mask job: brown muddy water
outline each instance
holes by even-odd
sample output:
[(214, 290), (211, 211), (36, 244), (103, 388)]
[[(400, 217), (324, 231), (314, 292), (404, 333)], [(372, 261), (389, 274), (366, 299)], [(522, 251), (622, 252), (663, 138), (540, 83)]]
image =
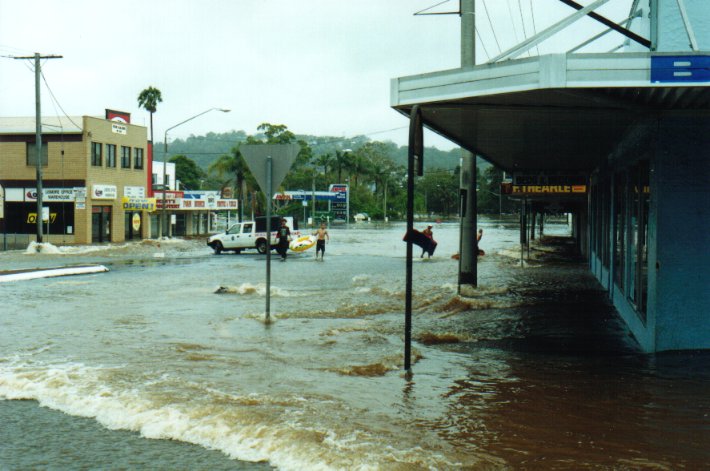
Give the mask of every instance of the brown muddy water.
[[(414, 374), (410, 381), (402, 375), (405, 244), (402, 225), (362, 226), (332, 230), (324, 262), (314, 261), (312, 251), (272, 264), (272, 324), (264, 324), (265, 257), (253, 253), (213, 255), (202, 241), (175, 241), (114, 246), (61, 248), (54, 254), (0, 253), (0, 271), (101, 262), (111, 270), (106, 273), (0, 284), (0, 469), (404, 469), (706, 469), (710, 460), (710, 355), (706, 352), (642, 355), (580, 259), (570, 258), (567, 238), (552, 238), (532, 251), (532, 259), (520, 268), (517, 226), (513, 221), (483, 220), (485, 256), (479, 260), (479, 288), (459, 298), (456, 287), (458, 225), (440, 224), (433, 229), (439, 244), (434, 258), (414, 260)], [(566, 235), (566, 225), (547, 224), (550, 235)]]

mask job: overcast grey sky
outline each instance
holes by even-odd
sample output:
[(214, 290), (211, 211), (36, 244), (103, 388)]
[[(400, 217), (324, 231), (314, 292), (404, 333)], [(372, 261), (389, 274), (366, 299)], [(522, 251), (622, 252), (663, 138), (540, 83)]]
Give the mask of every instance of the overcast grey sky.
[[(61, 55), (65, 58), (44, 62), (43, 74), (60, 104), (68, 115), (102, 115), (105, 108), (131, 112), (134, 124), (149, 124), (148, 113), (138, 107), (136, 98), (141, 90), (152, 85), (161, 90), (164, 99), (154, 117), (155, 141), (163, 141), (163, 130), (211, 107), (231, 108), (229, 115), (213, 111), (170, 132), (171, 138), (233, 130), (253, 133), (262, 121), (287, 125), (294, 133), (351, 137), (360, 134), (405, 145), (407, 120), (389, 107), (390, 78), (459, 67), (459, 15), (413, 16), (415, 12), (436, 4), (439, 0), (128, 0), (117, 2), (92, 0), (0, 0), (0, 56), (31, 55), (35, 52)], [(517, 42), (575, 11), (555, 0), (477, 0), (477, 24), (482, 38), (477, 49), (480, 62)], [(34, 78), (28, 62), (0, 57), (0, 116), (32, 116), (34, 112)], [(539, 48), (540, 54), (562, 51), (604, 29), (587, 18)], [(617, 21), (625, 17), (633, 0), (611, 0), (599, 11)], [(588, 51), (605, 51), (623, 42), (614, 32)], [(53, 106), (48, 92), (43, 88), (43, 115), (64, 114)], [(427, 132), (426, 144), (446, 149), (453, 145)], [(432, 11), (458, 10), (458, 0), (451, 0)], [(579, 0), (586, 5), (592, 0)]]

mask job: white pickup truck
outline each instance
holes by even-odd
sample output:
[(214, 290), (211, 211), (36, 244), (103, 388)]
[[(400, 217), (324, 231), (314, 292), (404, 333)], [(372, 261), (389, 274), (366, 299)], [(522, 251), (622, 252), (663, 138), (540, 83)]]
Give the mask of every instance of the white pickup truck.
[[(215, 254), (220, 254), (224, 251), (233, 251), (238, 254), (244, 249), (255, 249), (261, 254), (265, 254), (267, 249), (266, 217), (258, 217), (253, 221), (245, 221), (234, 224), (225, 232), (210, 236), (207, 241), (207, 245), (213, 249)], [(273, 216), (271, 223), (271, 247), (274, 248), (278, 242), (277, 233), (277, 229), (281, 226), (280, 220), (285, 219), (290, 230), (292, 238), (297, 238), (300, 234), (297, 227), (297, 221), (290, 217)]]

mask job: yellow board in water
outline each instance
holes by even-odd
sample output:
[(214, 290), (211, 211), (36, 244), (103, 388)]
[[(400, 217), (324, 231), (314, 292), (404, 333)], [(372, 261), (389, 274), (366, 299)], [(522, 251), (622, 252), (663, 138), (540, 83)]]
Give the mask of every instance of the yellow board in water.
[(292, 241), (289, 246), (290, 249), (295, 252), (302, 252), (314, 246), (316, 242), (316, 238), (313, 236), (302, 236)]

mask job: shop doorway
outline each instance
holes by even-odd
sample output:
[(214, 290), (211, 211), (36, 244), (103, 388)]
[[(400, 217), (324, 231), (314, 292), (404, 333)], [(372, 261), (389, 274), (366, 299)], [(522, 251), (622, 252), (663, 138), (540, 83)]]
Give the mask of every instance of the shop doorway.
[(125, 240), (142, 239), (141, 235), (142, 219), (141, 213), (137, 212), (126, 212), (124, 218), (125, 236)]
[(111, 238), (111, 206), (92, 206), (92, 242), (95, 243), (110, 242)]

